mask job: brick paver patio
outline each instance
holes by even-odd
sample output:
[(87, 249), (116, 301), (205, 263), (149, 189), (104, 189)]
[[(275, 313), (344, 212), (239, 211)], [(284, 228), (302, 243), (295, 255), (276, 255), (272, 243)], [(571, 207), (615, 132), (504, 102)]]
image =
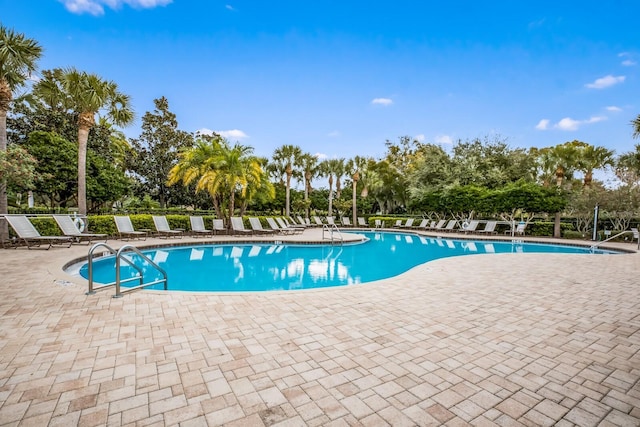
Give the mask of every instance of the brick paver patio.
[(608, 255), (501, 254), (448, 258), (422, 265), (401, 276), (379, 282), (327, 290), (227, 295), (140, 291), (112, 300), (112, 290), (85, 297), (86, 281), (62, 273), (61, 268), (69, 259), (87, 255), (87, 246), (45, 251), (0, 249), (0, 425), (61, 426), (81, 425), (282, 426), (326, 425), (489, 426), (640, 426), (640, 254)]

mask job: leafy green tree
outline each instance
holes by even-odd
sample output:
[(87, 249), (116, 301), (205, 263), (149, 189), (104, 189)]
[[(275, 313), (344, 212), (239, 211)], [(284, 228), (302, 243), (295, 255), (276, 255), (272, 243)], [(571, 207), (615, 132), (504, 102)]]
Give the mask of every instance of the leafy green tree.
[(134, 116), (129, 96), (119, 91), (117, 83), (103, 79), (97, 75), (79, 71), (74, 68), (62, 69), (57, 68), (45, 75), (45, 77), (34, 85), (33, 91), (50, 106), (59, 107), (66, 111), (70, 111), (77, 114), (78, 133), (77, 137), (78, 145), (78, 181), (77, 192), (78, 210), (81, 215), (87, 215), (87, 206), (86, 189), (87, 151), (89, 132), (96, 125), (95, 116), (99, 113), (108, 118), (114, 124), (118, 126), (126, 126), (133, 122)]
[[(130, 161), (131, 167), (142, 183), (142, 187), (145, 193), (149, 193), (158, 198), (161, 208), (167, 207), (173, 198), (177, 200), (180, 196), (174, 193), (182, 190), (176, 187), (172, 189), (167, 184), (167, 178), (171, 170), (178, 162), (178, 152), (193, 146), (193, 136), (187, 132), (179, 130), (176, 115), (169, 110), (169, 103), (165, 96), (154, 100), (155, 109), (151, 112), (146, 112), (142, 119), (142, 132), (139, 138), (131, 140), (136, 156)], [(202, 136), (204, 140), (208, 136)]]
[(640, 136), (640, 115), (638, 115), (631, 123), (633, 127), (633, 137), (635, 138), (639, 138)]
[[(42, 53), (42, 49), (38, 42), (0, 24), (0, 152), (7, 152), (7, 116), (15, 90), (23, 86), (25, 82), (36, 69), (36, 64)], [(6, 177), (0, 180), (0, 215), (8, 214), (7, 187)], [(8, 224), (3, 220), (0, 224), (0, 241), (4, 241), (8, 236)]]
[(301, 175), (299, 168), (303, 152), (299, 146), (289, 145), (283, 145), (275, 150), (272, 157), (275, 164), (283, 164), (286, 176), (286, 180), (285, 184), (286, 188), (285, 215), (290, 217), (290, 200), (291, 178), (295, 176), (298, 179)]
[(640, 144), (635, 144), (635, 151), (624, 153), (620, 155), (615, 163), (615, 171), (616, 175), (621, 181), (627, 185), (632, 185), (637, 184), (640, 180)]
[(587, 187), (591, 187), (593, 179), (593, 171), (599, 169), (614, 165), (614, 152), (604, 147), (596, 147), (586, 143), (581, 149), (578, 156), (577, 167), (580, 170), (584, 173), (583, 184)]
[(15, 186), (24, 189), (32, 189), (39, 176), (36, 170), (38, 161), (27, 151), (23, 148), (14, 144), (10, 144), (6, 150), (0, 150), (0, 180), (4, 180), (8, 186)]

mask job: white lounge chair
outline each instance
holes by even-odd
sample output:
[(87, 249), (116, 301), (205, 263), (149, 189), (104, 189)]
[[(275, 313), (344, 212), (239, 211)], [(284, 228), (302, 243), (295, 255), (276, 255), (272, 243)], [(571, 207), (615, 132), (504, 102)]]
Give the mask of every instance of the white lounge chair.
[(344, 227), (351, 227), (352, 225), (350, 219), (347, 217), (342, 217), (341, 222)]
[(204, 220), (202, 216), (190, 216), (190, 220), (191, 230), (193, 234), (204, 235), (213, 235), (213, 230), (207, 229), (204, 224)]
[(393, 226), (394, 227), (398, 227), (396, 228), (402, 227), (402, 219), (398, 219)]
[(466, 234), (467, 233), (471, 233), (475, 232), (479, 224), (479, 220), (473, 220), (469, 222), (468, 222), (466, 226), (464, 224), (466, 223), (463, 223), (462, 231)]
[(160, 237), (164, 237), (166, 238), (173, 237), (182, 238), (184, 234), (184, 229), (171, 229), (168, 223), (166, 216), (159, 216), (153, 215), (152, 217), (156, 230)]
[(114, 219), (118, 233), (121, 239), (130, 238), (142, 238), (146, 240), (148, 234), (147, 230), (141, 231), (143, 230), (137, 231), (135, 230), (129, 216), (114, 216)]
[(334, 219), (335, 218), (331, 216), (327, 216), (326, 218), (328, 226), (329, 225), (336, 225)]
[(276, 231), (272, 229), (267, 229), (263, 228), (259, 218), (255, 217), (250, 217), (249, 220), (250, 225), (254, 232), (264, 234), (274, 234)]
[(429, 220), (427, 219), (423, 219), (418, 226), (415, 226), (416, 229), (421, 229), (426, 230), (429, 226)]
[(315, 225), (322, 227), (324, 224), (320, 218), (321, 217), (315, 216), (314, 215), (313, 219), (315, 223)]
[(400, 228), (413, 228), (414, 218), (410, 218), (406, 220), (405, 224), (401, 225), (400, 224)]
[(237, 234), (248, 235), (252, 234), (252, 230), (249, 230), (244, 227), (243, 219), (240, 217), (231, 217), (231, 226), (234, 234)]
[(444, 228), (442, 228), (442, 231), (448, 231), (446, 232), (454, 231), (458, 221), (454, 219), (455, 220), (450, 220)]
[(383, 225), (382, 220), (378, 219), (375, 219), (374, 221), (374, 225), (376, 229), (379, 228), (383, 228)]
[(224, 224), (224, 220), (222, 219), (213, 219), (213, 229), (214, 235), (222, 232), (227, 233), (227, 231)]
[(481, 230), (477, 230), (478, 233), (486, 233), (493, 234), (496, 232), (495, 230), (497, 223), (497, 221), (488, 221), (485, 226), (485, 228)]
[(7, 215), (4, 217), (14, 230), (19, 239), (23, 240), (29, 249), (36, 246), (39, 246), (44, 243), (48, 244), (47, 251), (54, 244), (61, 244), (68, 243), (70, 248), (74, 238), (67, 236), (42, 236), (25, 215), (15, 216)]
[(357, 216), (358, 226), (363, 227), (369, 227), (369, 225), (365, 219), (364, 217), (358, 217)]
[(448, 222), (445, 220), (440, 220), (439, 222), (432, 227), (430, 227), (434, 230), (442, 230), (445, 225)]
[(87, 233), (79, 231), (71, 217), (67, 215), (53, 215), (54, 219), (65, 236), (72, 237), (74, 241), (79, 242), (86, 238), (88, 245), (94, 239), (102, 239), (106, 242), (108, 238), (108, 234), (91, 233)]
[(296, 234), (294, 233), (299, 232), (296, 229), (284, 227), (284, 228), (279, 225), (278, 224), (274, 218), (268, 217), (266, 220), (269, 226), (273, 230), (278, 233), (285, 235)]
[(512, 228), (505, 231), (505, 234), (510, 235), (519, 235), (523, 236), (525, 233), (526, 223), (522, 222), (516, 225), (515, 229)]
[(303, 227), (293, 226), (286, 223), (283, 218), (277, 217), (275, 219), (276, 223), (277, 222), (281, 229), (289, 230), (293, 230), (293, 234), (296, 234), (301, 233), (305, 231), (305, 227)]

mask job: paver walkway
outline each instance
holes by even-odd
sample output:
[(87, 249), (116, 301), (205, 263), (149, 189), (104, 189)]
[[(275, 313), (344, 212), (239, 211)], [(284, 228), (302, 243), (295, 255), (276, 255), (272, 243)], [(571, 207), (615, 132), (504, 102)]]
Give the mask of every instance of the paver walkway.
[(60, 268), (66, 261), (87, 253), (87, 246), (46, 251), (0, 250), (0, 425), (63, 426), (79, 425), (284, 426), (409, 425), (545, 426), (640, 426), (640, 254), (610, 255), (498, 254), (448, 258), (422, 265), (401, 276), (379, 282), (336, 289), (297, 292), (230, 295), (179, 293), (137, 292), (112, 300), (110, 291), (85, 297), (86, 281), (65, 275)]

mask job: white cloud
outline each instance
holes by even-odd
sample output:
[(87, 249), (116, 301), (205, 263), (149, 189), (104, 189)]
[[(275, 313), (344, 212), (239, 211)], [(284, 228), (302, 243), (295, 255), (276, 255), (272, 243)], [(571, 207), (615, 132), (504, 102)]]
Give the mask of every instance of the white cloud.
[(140, 9), (155, 8), (153, 7), (164, 6), (172, 2), (172, 0), (60, 0), (68, 11), (77, 14), (87, 13), (96, 16), (104, 15), (104, 5), (114, 10), (118, 10), (125, 4), (133, 8)]
[(419, 142), (423, 142), (425, 139), (425, 135), (423, 134), (419, 134), (417, 135), (413, 138)]
[(624, 82), (626, 76), (618, 76), (608, 75), (601, 78), (596, 79), (593, 83), (589, 83), (585, 85), (587, 88), (596, 89), (601, 89), (609, 87), (614, 85), (618, 83)]
[(242, 131), (237, 129), (232, 129), (234, 130), (218, 131), (214, 131), (218, 134), (224, 138), (231, 139), (242, 139), (250, 137)]
[(637, 63), (638, 62), (628, 59), (623, 61), (620, 63), (624, 66), (633, 66), (637, 64)]
[(539, 130), (547, 130), (549, 127), (550, 120), (548, 119), (543, 119), (539, 121), (535, 128)]
[(435, 142), (439, 144), (451, 144), (453, 143), (453, 139), (451, 136), (447, 135), (444, 135), (440, 134), (442, 135), (437, 135), (435, 138)]
[(328, 137), (337, 137), (341, 136), (341, 135), (340, 131), (336, 130), (333, 131), (327, 134)]
[(314, 156), (315, 157), (320, 160), (323, 160), (328, 158), (328, 156), (326, 154), (322, 153), (315, 153)]
[(213, 130), (206, 128), (203, 128), (196, 130), (197, 135), (198, 134), (211, 136), (214, 132)]
[(371, 102), (371, 104), (376, 105), (388, 106), (393, 104), (393, 100), (389, 98), (374, 98)]
[(608, 111), (614, 112), (618, 112), (622, 111), (622, 108), (615, 106), (607, 106), (606, 109)]
[(228, 4), (226, 4), (225, 7), (227, 10), (233, 11), (237, 10), (234, 7)]
[(607, 120), (607, 117), (603, 116), (593, 116), (588, 119), (584, 120), (576, 120), (569, 117), (564, 118), (560, 120), (557, 124), (553, 126), (556, 129), (567, 131), (574, 131), (579, 129), (582, 125), (596, 123), (602, 121)]

